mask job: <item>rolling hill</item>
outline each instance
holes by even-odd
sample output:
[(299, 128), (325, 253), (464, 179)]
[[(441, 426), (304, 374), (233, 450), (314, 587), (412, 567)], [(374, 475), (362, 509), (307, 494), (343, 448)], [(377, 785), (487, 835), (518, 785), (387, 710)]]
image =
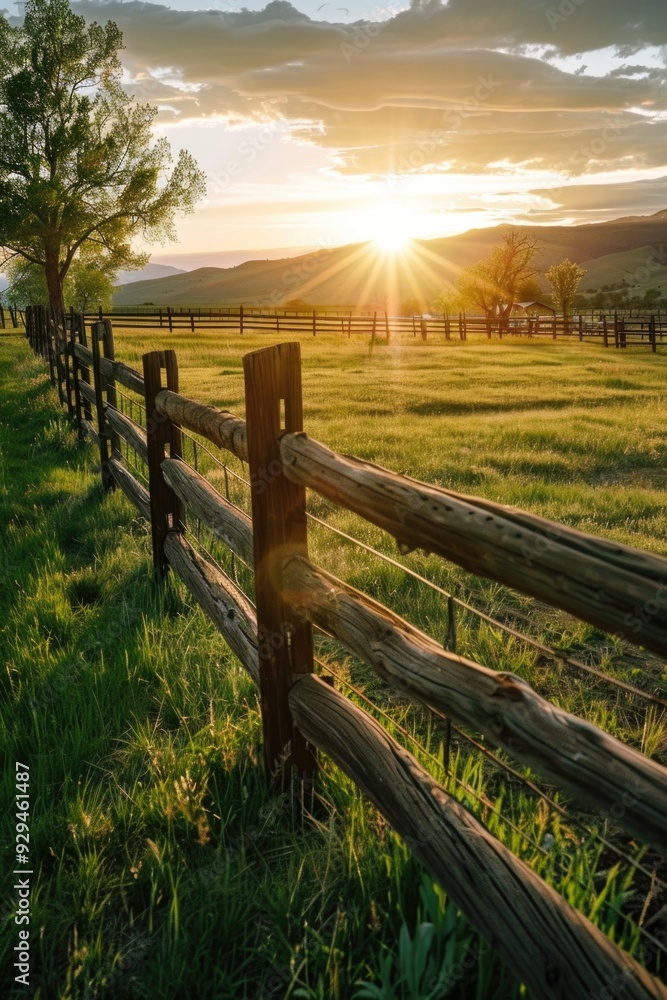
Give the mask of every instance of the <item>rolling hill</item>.
[[(133, 282), (118, 289), (113, 305), (127, 307), (149, 304), (157, 306), (221, 306), (241, 303), (268, 308), (284, 305), (291, 300), (353, 308), (391, 308), (404, 299), (417, 298), (429, 303), (449, 284), (455, 285), (460, 268), (469, 265), (484, 257), (511, 226), (474, 230), (448, 238), (413, 242), (409, 253), (398, 255), (382, 254), (373, 243), (356, 244), (274, 260), (251, 260), (230, 268), (205, 267), (154, 280)], [(654, 215), (579, 226), (521, 227), (524, 232), (542, 243), (537, 265), (543, 270), (567, 257), (583, 265), (590, 274), (586, 287), (595, 288), (633, 276), (642, 284), (642, 264), (667, 248), (667, 210)], [(650, 273), (648, 287), (655, 287), (657, 279)]]

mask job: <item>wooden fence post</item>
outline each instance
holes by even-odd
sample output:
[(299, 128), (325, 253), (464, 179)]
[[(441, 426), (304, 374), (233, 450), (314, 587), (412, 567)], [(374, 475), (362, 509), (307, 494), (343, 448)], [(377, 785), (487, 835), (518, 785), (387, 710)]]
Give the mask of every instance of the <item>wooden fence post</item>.
[(66, 400), (65, 392), (63, 388), (65, 381), (65, 372), (63, 362), (63, 354), (61, 348), (61, 330), (64, 320), (61, 313), (54, 309), (50, 309), (48, 317), (49, 341), (50, 347), (53, 352), (57, 381), (57, 386), (59, 398), (61, 406), (65, 404)]
[(83, 436), (82, 413), (78, 360), (75, 353), (75, 346), (77, 342), (77, 330), (83, 322), (83, 316), (80, 317), (72, 311), (69, 335), (69, 352), (71, 359), (72, 383), (74, 402), (74, 415), (79, 439), (81, 440)]
[(290, 766), (295, 766), (302, 781), (312, 782), (316, 768), (315, 751), (293, 725), (288, 698), (293, 675), (313, 672), (312, 628), (310, 624), (293, 621), (282, 584), (282, 563), (287, 553), (307, 555), (307, 527), (305, 505), (305, 489), (289, 481), (283, 474), (279, 440), (281, 433), (302, 431), (302, 406), (300, 348), (298, 343), (286, 343), (247, 354), (243, 358), (245, 380), (247, 440), (251, 486), (260, 683), (265, 760), (268, 778), (285, 787)]
[(109, 453), (109, 440), (106, 433), (106, 427), (105, 406), (103, 392), (103, 382), (100, 367), (100, 342), (105, 340), (106, 326), (102, 320), (91, 324), (91, 343), (93, 358), (93, 375), (96, 404), (101, 472), (102, 482), (105, 490), (113, 491), (115, 487), (115, 482), (108, 469)]
[(385, 330), (387, 344), (391, 343), (390, 342), (390, 328), (388, 314), (386, 310), (384, 312)]
[(244, 309), (243, 305), (240, 305), (239, 310), (239, 326), (240, 334), (243, 335), (244, 331)]
[[(166, 446), (169, 445), (169, 458), (182, 458), (181, 429), (168, 418), (159, 414), (156, 407), (156, 397), (163, 387), (178, 393), (178, 368), (176, 352), (171, 350), (146, 353), (143, 358), (150, 499), (153, 561), (156, 578), (161, 581), (169, 567), (164, 552), (164, 542), (170, 530), (183, 531), (185, 526), (185, 510), (182, 502), (167, 484), (162, 473), (161, 464), (166, 457)], [(162, 369), (166, 369), (166, 385), (162, 380)]]
[(2, 329), (6, 329), (5, 318), (4, 309), (1, 303), (0, 306), (0, 324), (2, 328)]
[[(87, 340), (85, 318), (85, 314), (82, 313), (80, 317), (80, 324), (78, 330), (78, 336), (79, 342), (83, 347), (87, 347)], [(92, 413), (88, 400), (84, 397), (82, 406), (85, 419), (92, 424)], [(81, 368), (80, 375), (80, 380), (91, 386), (90, 369)]]
[(57, 384), (57, 376), (51, 330), (50, 315), (50, 311), (48, 307), (44, 306), (40, 308), (41, 320), (41, 355), (48, 361), (49, 365), (51, 383), (55, 387)]
[[(61, 346), (64, 367), (65, 385), (65, 392), (67, 403), (68, 416), (71, 420), (75, 415), (75, 409), (73, 399), (73, 382), (70, 367), (70, 359), (71, 355), (68, 342), (67, 322), (67, 318), (65, 314), (62, 315), (63, 323), (61, 332), (62, 336)], [(71, 308), (69, 318), (69, 325), (71, 330), (73, 323), (74, 312)]]
[(649, 322), (649, 338), (651, 345), (652, 352), (656, 353), (657, 349), (656, 338), (656, 320), (654, 315), (652, 315)]

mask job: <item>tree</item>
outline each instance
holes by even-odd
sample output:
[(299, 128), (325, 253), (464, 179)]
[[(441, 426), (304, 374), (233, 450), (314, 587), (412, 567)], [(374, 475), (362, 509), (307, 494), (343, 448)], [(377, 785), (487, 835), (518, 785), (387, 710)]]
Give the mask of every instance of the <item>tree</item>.
[(561, 310), (565, 318), (569, 317), (581, 281), (586, 271), (577, 264), (566, 258), (561, 263), (553, 265), (547, 270), (546, 275), (550, 285), (554, 302)]
[(163, 242), (174, 237), (175, 211), (190, 212), (205, 190), (204, 176), (190, 154), (182, 150), (170, 174), (171, 150), (163, 138), (151, 145), (151, 125), (158, 111), (148, 105), (138, 105), (121, 90), (118, 54), (123, 39), (115, 23), (88, 25), (70, 10), (68, 0), (28, 0), (23, 26), (15, 29), (0, 18), (0, 265), (17, 257), (44, 271), (51, 307), (64, 309), (63, 284), (73, 262), (81, 252), (95, 250), (102, 269), (141, 266), (148, 257), (131, 249), (134, 236)]
[(13, 305), (23, 307), (29, 304), (48, 305), (48, 292), (45, 279), (44, 270), (19, 258), (14, 258), (6, 268), (6, 276), (10, 283), (6, 293), (8, 301)]
[(424, 310), (422, 301), (417, 298), (409, 298), (400, 302), (399, 311), (399, 315), (403, 317), (409, 317), (415, 315), (421, 315)]
[[(87, 257), (84, 251), (74, 261), (70, 268), (64, 283), (64, 299), (67, 305), (72, 305), (77, 311), (86, 312), (89, 307), (101, 305), (105, 310), (110, 307), (115, 283), (116, 273), (106, 269), (94, 258)], [(14, 305), (23, 307), (30, 304), (49, 305), (49, 298), (44, 269), (16, 256), (7, 266), (6, 273), (10, 283), (7, 293), (8, 301)]]
[(471, 267), (463, 269), (459, 282), (459, 295), (464, 302), (482, 310), (488, 318), (497, 317), (502, 325), (507, 325), (513, 304), (522, 300), (523, 289), (540, 271), (533, 263), (534, 258), (541, 248), (538, 242), (516, 228), (502, 235), (502, 244), (493, 248), (489, 256)]
[(459, 308), (461, 304), (461, 300), (457, 291), (451, 287), (447, 287), (434, 299), (431, 307), (433, 312), (437, 314), (450, 313), (456, 312)]
[(64, 291), (66, 303), (74, 307), (77, 311), (85, 313), (90, 307), (101, 306), (106, 310), (110, 308), (117, 277), (117, 271), (110, 261), (100, 261), (95, 255), (91, 256), (82, 250), (73, 263), (68, 273), (64, 286)]

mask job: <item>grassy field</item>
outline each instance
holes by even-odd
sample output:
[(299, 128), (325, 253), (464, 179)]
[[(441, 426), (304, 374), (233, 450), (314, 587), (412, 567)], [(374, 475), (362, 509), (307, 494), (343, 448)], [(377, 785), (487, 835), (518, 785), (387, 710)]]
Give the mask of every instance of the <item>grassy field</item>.
[[(330, 763), (323, 767), (317, 807), (305, 818), (291, 796), (268, 797), (260, 764), (260, 722), (256, 690), (217, 633), (175, 580), (161, 593), (153, 588), (147, 528), (122, 496), (103, 494), (92, 448), (78, 444), (39, 363), (16, 335), (0, 336), (0, 505), (3, 535), (1, 606), (3, 800), (6, 829), (12, 834), (14, 759), (30, 765), (32, 893), (31, 905), (32, 995), (41, 998), (339, 998), (508, 1000), (525, 994), (350, 782)], [(601, 535), (667, 555), (667, 522), (664, 500), (667, 427), (666, 357), (549, 342), (377, 345), (371, 355), (367, 340), (303, 339), (305, 430), (330, 446), (450, 488), (510, 503)], [(442, 772), (442, 729), (374, 681), (352, 658), (339, 658), (337, 671), (363, 688), (436, 756), (416, 753), (505, 842), (626, 948), (649, 961), (634, 925), (618, 915), (623, 907), (655, 932), (664, 901), (594, 843), (574, 833), (551, 812), (455, 743), (451, 779)], [(666, 761), (665, 722), (636, 702), (538, 655), (469, 614), (459, 619), (459, 650), (491, 666), (519, 672), (544, 694)], [(494, 616), (652, 691), (667, 695), (664, 665), (576, 621), (430, 557), (412, 554), (404, 562)], [(243, 414), (242, 353), (267, 344), (265, 338), (118, 331), (117, 356), (138, 368), (143, 351), (170, 346), (178, 351), (183, 393)], [(311, 536), (313, 560), (383, 601), (440, 639), (447, 625), (442, 597), (320, 527)], [(311, 497), (311, 510), (338, 528), (396, 557), (394, 542), (353, 516)], [(29, 995), (13, 983), (13, 877), (3, 872), (2, 978), (7, 998)], [(222, 484), (222, 473), (199, 455), (212, 480)], [(496, 810), (480, 809), (474, 792), (490, 797)], [(231, 481), (233, 496), (247, 505), (245, 490)], [(334, 656), (333, 643), (321, 643), (322, 656)], [(621, 842), (637, 858), (639, 846)]]

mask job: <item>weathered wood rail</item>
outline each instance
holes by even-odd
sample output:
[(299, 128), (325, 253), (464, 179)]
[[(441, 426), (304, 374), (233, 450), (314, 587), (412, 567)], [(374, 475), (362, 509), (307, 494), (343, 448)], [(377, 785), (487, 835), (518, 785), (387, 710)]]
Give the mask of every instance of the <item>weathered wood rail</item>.
[(614, 634), (628, 617), (635, 620), (637, 605), (651, 610), (635, 639), (659, 654), (667, 654), (667, 560), (475, 497), (470, 497), (401, 476), (356, 458), (341, 456), (303, 434), (285, 434), (280, 440), (285, 476), (348, 508), (391, 534), (403, 550), (421, 549), (438, 554), (472, 572), (507, 585), (564, 610)]
[[(178, 574), (260, 688), (267, 772), (285, 774), (291, 764), (306, 783), (316, 780), (316, 749), (325, 753), (361, 787), (479, 931), (492, 942), (517, 977), (541, 998), (617, 995), (630, 998), (667, 998), (667, 989), (567, 903), (493, 836), (369, 715), (313, 674), (312, 625), (331, 635), (403, 695), (443, 713), (551, 781), (647, 843), (667, 845), (667, 769), (598, 728), (552, 705), (516, 675), (496, 672), (447, 650), (396, 614), (308, 562), (304, 489), (310, 488), (390, 532), (403, 548), (424, 548), (612, 631), (638, 605), (651, 610), (637, 639), (646, 647), (667, 652), (667, 561), (482, 499), (456, 494), (335, 453), (302, 433), (298, 344), (284, 345), (245, 356), (247, 421), (179, 395), (175, 353), (155, 351), (144, 357), (144, 375), (115, 360), (109, 326), (98, 321), (91, 327), (92, 351), (85, 343), (85, 323), (71, 323), (70, 347), (59, 364), (70, 372), (65, 397), (82, 432), (89, 431), (98, 443), (105, 486), (120, 488), (151, 523), (156, 574), (170, 568)], [(250, 463), (254, 517), (250, 519), (182, 459), (181, 427)], [(237, 584), (189, 543), (183, 533), (187, 516), (202, 522), (255, 572), (256, 612)], [(144, 428), (117, 408), (116, 382), (143, 399), (147, 422)], [(142, 485), (123, 463), (123, 441), (148, 465), (150, 489)]]

